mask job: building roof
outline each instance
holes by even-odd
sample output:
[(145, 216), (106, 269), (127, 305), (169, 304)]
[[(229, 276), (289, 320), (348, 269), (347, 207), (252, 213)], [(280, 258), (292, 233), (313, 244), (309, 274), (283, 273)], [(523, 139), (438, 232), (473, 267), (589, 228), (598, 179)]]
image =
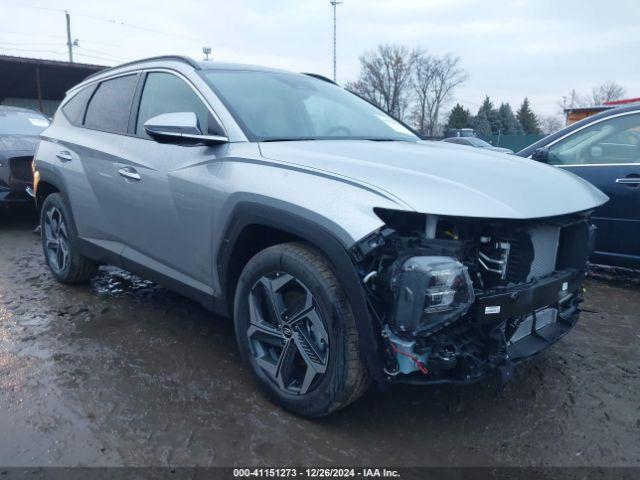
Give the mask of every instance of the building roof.
[(614, 106), (612, 105), (600, 105), (596, 106), (580, 107), (565, 108), (564, 111), (565, 113), (576, 112), (599, 112), (614, 108)]
[(623, 99), (614, 101), (604, 102), (604, 105), (615, 106), (630, 104), (635, 103), (639, 103), (640, 101), (640, 97), (635, 98)]
[(106, 66), (81, 63), (73, 63), (61, 61), (3, 55), (0, 55), (0, 92), (0, 101), (4, 98), (38, 98), (38, 78), (39, 80), (41, 98), (46, 99), (59, 100), (63, 98), (67, 90), (78, 83), (91, 74), (106, 68)]

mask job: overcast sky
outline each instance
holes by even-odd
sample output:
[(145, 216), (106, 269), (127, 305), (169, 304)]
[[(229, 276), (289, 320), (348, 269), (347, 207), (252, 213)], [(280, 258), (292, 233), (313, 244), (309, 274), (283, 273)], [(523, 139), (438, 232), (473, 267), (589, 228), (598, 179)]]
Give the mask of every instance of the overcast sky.
[[(338, 8), (338, 81), (342, 83), (357, 78), (360, 54), (383, 42), (423, 48), (434, 54), (451, 53), (460, 57), (462, 67), (470, 74), (467, 83), (456, 91), (455, 99), (475, 112), (486, 93), (496, 104), (507, 100), (516, 108), (527, 95), (537, 113), (548, 115), (559, 113), (558, 100), (572, 88), (588, 94), (594, 85), (613, 79), (626, 88), (628, 97), (640, 97), (640, 0), (425, 0), (345, 0)], [(332, 75), (332, 13), (328, 0), (195, 0), (161, 1), (114, 0), (98, 2), (74, 0), (0, 0), (0, 53), (14, 55), (55, 59), (66, 59), (64, 9), (72, 15), (72, 36), (80, 41), (75, 53), (77, 61), (111, 65), (146, 56), (171, 53), (186, 54), (199, 59), (203, 45), (211, 46), (214, 60), (252, 63)]]

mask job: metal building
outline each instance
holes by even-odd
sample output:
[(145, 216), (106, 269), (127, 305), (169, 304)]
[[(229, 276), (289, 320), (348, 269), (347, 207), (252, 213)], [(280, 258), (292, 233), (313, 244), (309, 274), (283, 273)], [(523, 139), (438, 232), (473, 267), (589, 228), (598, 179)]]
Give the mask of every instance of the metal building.
[(89, 75), (107, 67), (103, 66), (79, 63), (0, 55), (0, 104), (15, 106), (37, 110), (48, 116), (52, 116), (68, 89), (80, 82)]

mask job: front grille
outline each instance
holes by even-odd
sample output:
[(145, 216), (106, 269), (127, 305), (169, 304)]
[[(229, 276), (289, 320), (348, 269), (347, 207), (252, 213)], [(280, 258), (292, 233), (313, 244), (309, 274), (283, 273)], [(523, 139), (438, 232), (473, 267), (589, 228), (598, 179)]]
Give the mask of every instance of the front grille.
[(12, 182), (17, 182), (32, 183), (33, 181), (32, 165), (33, 157), (29, 156), (23, 156), (21, 157), (13, 157), (9, 159), (10, 173)]

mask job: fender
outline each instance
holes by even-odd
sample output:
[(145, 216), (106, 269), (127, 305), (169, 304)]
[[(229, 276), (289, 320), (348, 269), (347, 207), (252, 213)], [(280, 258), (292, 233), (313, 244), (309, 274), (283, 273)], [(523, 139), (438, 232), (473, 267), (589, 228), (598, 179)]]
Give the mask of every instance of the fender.
[(45, 182), (53, 186), (68, 200), (67, 194), (66, 183), (63, 177), (58, 174), (55, 169), (48, 165), (47, 163), (35, 160), (34, 191), (36, 201), (36, 205), (39, 209), (41, 205), (37, 203), (38, 198), (37, 193), (39, 183)]
[[(337, 278), (344, 290), (353, 312), (359, 337), (361, 351), (371, 375), (377, 380), (381, 380), (383, 375), (382, 354), (380, 353), (381, 343), (368, 308), (364, 290), (359, 276), (346, 248), (329, 230), (306, 218), (278, 208), (252, 202), (247, 202), (236, 205), (229, 219), (217, 258), (218, 277), (226, 280), (233, 248), (245, 227), (256, 225), (274, 228), (298, 237), (315, 246), (327, 257), (334, 267)], [(227, 286), (224, 280), (221, 283), (223, 298), (228, 298)]]

